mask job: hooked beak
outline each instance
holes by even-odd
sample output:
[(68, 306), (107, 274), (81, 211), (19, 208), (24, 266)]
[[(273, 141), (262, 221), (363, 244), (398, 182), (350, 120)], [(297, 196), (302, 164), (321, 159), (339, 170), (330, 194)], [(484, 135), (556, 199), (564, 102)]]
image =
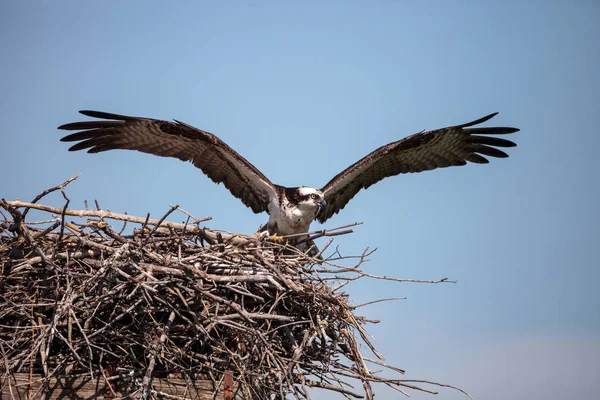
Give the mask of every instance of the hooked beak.
[(326, 205), (326, 201), (323, 199), (319, 199), (317, 202), (318, 207), (317, 212), (315, 216), (316, 219), (324, 209)]

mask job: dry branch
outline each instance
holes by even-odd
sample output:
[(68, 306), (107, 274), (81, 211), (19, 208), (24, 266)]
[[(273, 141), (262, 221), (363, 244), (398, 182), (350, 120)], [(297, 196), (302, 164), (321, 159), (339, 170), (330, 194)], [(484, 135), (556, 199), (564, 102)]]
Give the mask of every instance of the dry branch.
[[(365, 273), (360, 267), (371, 253), (366, 250), (361, 256), (324, 259), (307, 255), (289, 246), (244, 235), (216, 232), (200, 227), (202, 221), (185, 212), (188, 223), (183, 224), (166, 221), (167, 216), (179, 208), (174, 206), (159, 220), (100, 210), (72, 210), (67, 208), (68, 197), (63, 207), (51, 207), (36, 203), (47, 194), (62, 189), (76, 177), (45, 191), (32, 202), (0, 200), (0, 386), (10, 385), (12, 375), (24, 372), (43, 374), (42, 390), (46, 390), (51, 379), (68, 375), (104, 379), (107, 393), (112, 392), (119, 379), (134, 388), (139, 398), (149, 398), (161, 393), (152, 378), (177, 377), (189, 380), (211, 379), (217, 389), (223, 377), (231, 375), (243, 390), (243, 398), (261, 399), (291, 395), (297, 398), (309, 398), (306, 388), (318, 387), (355, 397), (373, 398), (372, 383), (381, 383), (397, 388), (424, 390), (407, 381), (385, 378), (370, 372), (367, 362), (399, 374), (402, 370), (368, 358), (358, 350), (361, 342), (381, 360), (365, 328), (368, 319), (355, 314), (357, 308), (380, 300), (353, 307), (341, 288), (348, 282), (362, 278), (407, 281)], [(44, 223), (24, 221), (29, 208), (55, 214)], [(138, 224), (128, 233), (112, 229), (109, 220)], [(311, 237), (332, 236), (350, 232), (347, 227), (317, 232)], [(88, 217), (84, 223), (67, 222), (65, 216)], [(362, 392), (347, 382), (355, 378), (362, 383)], [(351, 266), (338, 264), (351, 261)]]

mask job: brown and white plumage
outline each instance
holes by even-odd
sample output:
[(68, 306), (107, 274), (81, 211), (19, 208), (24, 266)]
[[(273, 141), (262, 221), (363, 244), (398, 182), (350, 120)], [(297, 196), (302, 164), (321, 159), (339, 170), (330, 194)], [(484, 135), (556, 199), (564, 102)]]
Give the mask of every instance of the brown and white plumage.
[(62, 125), (57, 129), (68, 130), (84, 130), (64, 137), (60, 141), (79, 141), (69, 151), (88, 149), (88, 153), (96, 153), (116, 149), (136, 150), (160, 156), (178, 158), (183, 161), (190, 161), (216, 183), (222, 183), (235, 196), (256, 213), (267, 211), (268, 200), (276, 195), (274, 185), (258, 169), (216, 136), (206, 131), (201, 130), (179, 121), (172, 122), (147, 118), (141, 118), (94, 111), (80, 111), (80, 114), (104, 120), (79, 122)]
[(517, 132), (518, 128), (502, 127), (473, 127), (492, 118), (495, 113), (469, 123), (416, 134), (378, 148), (337, 175), (320, 190), (308, 187), (288, 188), (274, 184), (253, 165), (213, 134), (178, 121), (172, 122), (146, 118), (140, 118), (94, 111), (80, 111), (84, 115), (101, 119), (62, 125), (58, 129), (82, 131), (64, 137), (60, 140), (78, 142), (68, 150), (72, 151), (86, 149), (91, 153), (117, 149), (135, 150), (164, 157), (174, 157), (186, 161), (190, 161), (216, 183), (223, 183), (230, 192), (256, 213), (267, 211), (270, 216), (267, 227), (271, 234), (287, 235), (307, 232), (312, 221), (316, 219), (323, 223), (342, 208), (360, 191), (387, 177), (405, 173), (425, 171), (443, 167), (464, 165), (468, 162), (487, 163), (485, 156), (496, 157), (509, 157), (496, 147), (513, 147), (516, 143), (494, 136)]
[(501, 135), (515, 133), (520, 129), (508, 127), (471, 127), (487, 121), (498, 113), (494, 113), (477, 120), (464, 124), (415, 134), (380, 147), (350, 166), (330, 180), (321, 190), (324, 194), (327, 204), (323, 212), (318, 216), (318, 220), (322, 223), (341, 210), (361, 189), (365, 189), (385, 178), (405, 173), (412, 173), (452, 166), (466, 165), (467, 161), (482, 164), (490, 162), (483, 156), (505, 158), (509, 155), (495, 147), (515, 147), (515, 143), (508, 140), (487, 135)]

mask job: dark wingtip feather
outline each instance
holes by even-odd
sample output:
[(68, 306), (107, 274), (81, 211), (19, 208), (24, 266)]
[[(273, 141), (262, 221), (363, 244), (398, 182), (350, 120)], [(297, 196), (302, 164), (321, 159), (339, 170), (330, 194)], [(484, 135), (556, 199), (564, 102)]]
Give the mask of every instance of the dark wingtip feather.
[[(69, 151), (75, 151), (87, 149), (89, 148), (88, 152), (98, 152), (96, 151), (91, 151), (98, 147), (102, 146), (103, 142), (101, 136), (100, 138), (96, 137), (92, 137), (81, 141), (80, 142), (75, 144), (69, 148)], [(84, 133), (86, 132), (82, 132), (80, 133)]]
[(507, 158), (508, 154), (496, 148), (480, 144), (473, 147), (473, 151), (488, 156), (500, 158)]
[(85, 140), (84, 142), (81, 142), (74, 145), (69, 148), (69, 151), (76, 151), (85, 149), (91, 146), (89, 145), (91, 144), (87, 144)]
[(61, 125), (56, 129), (63, 130), (78, 130), (102, 128), (117, 127), (122, 125), (128, 120), (134, 120), (137, 118), (99, 112), (83, 110), (79, 112), (85, 115), (96, 118), (105, 119), (102, 121), (90, 121), (74, 122)]
[(494, 112), (494, 113), (488, 115), (474, 121), (460, 125), (457, 127), (463, 128), (475, 125), (480, 124), (487, 121), (492, 118), (498, 114), (498, 112)]
[(473, 153), (466, 157), (464, 158), (468, 161), (479, 164), (487, 164), (490, 162), (486, 158), (478, 154)]
[(103, 116), (109, 113), (91, 110), (80, 110), (79, 113), (83, 115), (95, 118), (107, 118)]
[(488, 134), (511, 134), (520, 131), (520, 129), (512, 127), (490, 127), (488, 128), (484, 127), (482, 128), (473, 128), (473, 130), (480, 130)]
[(95, 118), (126, 121), (129, 120), (144, 119), (142, 118), (135, 117), (123, 115), (104, 112), (99, 111), (87, 110), (81, 110), (78, 112), (84, 115)]
[(57, 129), (62, 130), (74, 130), (87, 129), (85, 128), (80, 128), (80, 124), (83, 122), (73, 122), (75, 123), (70, 123), (64, 124), (58, 127)]
[[(60, 141), (65, 142), (75, 141), (79, 139), (76, 138), (77, 133), (73, 134), (71, 134), (64, 137), (60, 139)], [(61, 129), (60, 126), (59, 129)]]
[(89, 139), (98, 138), (111, 135), (113, 132), (110, 128), (106, 129), (102, 128), (92, 129), (73, 133), (66, 136), (60, 139), (61, 141), (65, 142), (80, 141)]
[(467, 140), (472, 143), (481, 144), (498, 147), (515, 147), (516, 143), (505, 139), (494, 137), (484, 136), (470, 135)]

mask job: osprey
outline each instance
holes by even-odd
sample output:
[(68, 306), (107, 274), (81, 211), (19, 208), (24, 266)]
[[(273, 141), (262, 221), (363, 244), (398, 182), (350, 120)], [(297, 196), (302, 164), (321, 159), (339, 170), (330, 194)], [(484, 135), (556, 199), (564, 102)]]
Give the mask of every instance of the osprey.
[(223, 183), (228, 190), (256, 213), (267, 212), (270, 218), (264, 228), (269, 234), (280, 236), (304, 234), (308, 232), (310, 225), (316, 218), (321, 224), (340, 211), (361, 189), (365, 189), (385, 178), (404, 173), (412, 173), (444, 167), (465, 165), (467, 161), (481, 164), (489, 162), (484, 156), (499, 157), (509, 157), (500, 148), (517, 146), (513, 142), (489, 135), (511, 134), (520, 130), (512, 127), (474, 127), (494, 117), (495, 113), (465, 124), (415, 134), (380, 147), (339, 173), (320, 189), (305, 186), (295, 187), (285, 187), (274, 184), (252, 164), (216, 136), (179, 121), (174, 122), (93, 111), (79, 111), (84, 115), (101, 120), (70, 123), (57, 128), (64, 130), (82, 130), (60, 139), (67, 142), (78, 142), (68, 150), (73, 151), (88, 149), (88, 153), (96, 153), (116, 149), (134, 150), (165, 157), (172, 157), (191, 162), (216, 183)]

